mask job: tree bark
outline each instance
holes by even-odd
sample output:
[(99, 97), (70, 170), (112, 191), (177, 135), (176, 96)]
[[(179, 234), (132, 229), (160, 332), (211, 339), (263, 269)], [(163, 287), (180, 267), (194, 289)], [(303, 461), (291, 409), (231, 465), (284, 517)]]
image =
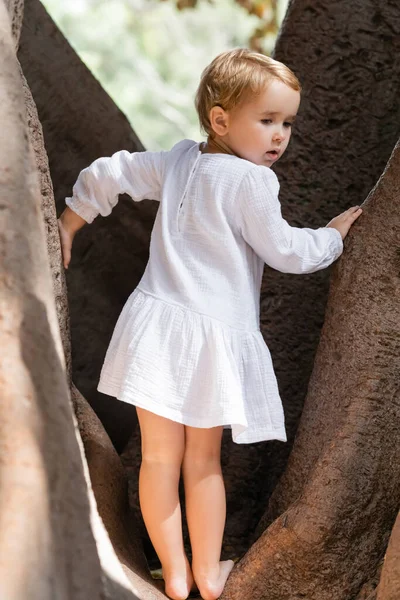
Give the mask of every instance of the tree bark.
[(380, 582), (378, 587), (377, 600), (398, 600), (400, 597), (400, 513), (399, 513), (391, 534), (383, 568)]
[[(0, 500), (1, 527), (0, 544), (0, 596), (9, 600), (52, 600), (56, 597), (126, 600), (143, 599), (160, 600), (165, 597), (152, 580), (146, 564), (136, 526), (128, 505), (127, 483), (120, 460), (100, 423), (84, 399), (73, 386), (73, 400), (89, 463), (91, 482), (68, 391), (71, 380), (68, 308), (53, 193), (41, 128), (33, 100), (12, 48), (10, 21), (17, 22), (13, 12), (21, 10), (20, 4), (9, 7), (9, 16), (0, 0), (0, 25), (2, 51), (0, 119), (2, 124), (0, 185), (1, 253), (4, 259), (0, 273), (1, 281), (0, 340), (8, 355), (0, 361), (2, 391), (0, 439), (1, 449), (0, 475), (2, 480)], [(18, 28), (14, 28), (14, 47), (18, 42)]]
[(5, 0), (5, 5), (8, 11), (11, 23), (11, 29), (12, 37), (14, 41), (15, 48), (18, 47), (23, 18), (24, 0)]
[[(378, 3), (373, 0), (291, 0), (274, 51), (274, 57), (289, 65), (298, 76), (303, 86), (301, 106), (288, 150), (274, 168), (281, 183), (282, 213), (292, 225), (316, 227), (325, 225), (330, 219), (351, 206), (361, 203), (379, 178), (400, 135), (400, 62), (397, 57), (400, 49), (400, 4), (395, 0), (387, 0)], [(284, 471), (295, 437), (308, 387), (324, 317), (332, 267), (307, 276), (282, 275), (266, 266), (261, 291), (261, 319), (262, 331), (272, 354), (284, 407), (288, 436), (288, 444), (276, 442), (268, 443), (259, 447), (258, 489), (251, 491), (259, 500), (252, 513), (255, 518), (264, 512), (270, 495)], [(278, 517), (294, 498), (290, 494), (275, 507), (274, 517)], [(262, 524), (258, 529), (257, 536), (264, 530)]]
[[(0, 0), (0, 120), (1, 124), (0, 163), (0, 280), (0, 346), (7, 351), (2, 353), (0, 362), (1, 400), (0, 407), (1, 480), (0, 495), (1, 525), (0, 540), (0, 596), (9, 600), (52, 600), (56, 597), (73, 597), (79, 599), (110, 597), (109, 592), (120, 590), (119, 599), (134, 598), (117, 560), (107, 548), (107, 535), (98, 517), (85, 466), (68, 393), (62, 347), (59, 334), (45, 241), (45, 233), (40, 208), (40, 194), (34, 157), (28, 135), (22, 86), (11, 29), (13, 14), (9, 17), (5, 3)], [(103, 564), (105, 552), (110, 562)]]
[(375, 573), (379, 561), (383, 556), (400, 501), (400, 462), (398, 458), (398, 441), (400, 433), (399, 353), (400, 325), (398, 314), (400, 291), (399, 269), (400, 223), (400, 146), (397, 145), (382, 177), (363, 205), (363, 213), (351, 230), (345, 241), (344, 255), (334, 268), (324, 324), (300, 424), (287, 468), (271, 499), (267, 522), (286, 504), (285, 512), (273, 521), (240, 562), (229, 579), (221, 600), (291, 600), (304, 597), (308, 600), (348, 600), (356, 595), (363, 583)]
[[(73, 378), (78, 388), (89, 401), (104, 424), (116, 447), (121, 451), (136, 425), (136, 413), (132, 406), (113, 400), (97, 391), (97, 382), (105, 352), (117, 318), (127, 297), (138, 282), (147, 264), (150, 235), (158, 204), (150, 200), (135, 204), (124, 198), (107, 219), (98, 218), (90, 227), (86, 227), (75, 237), (73, 257), (67, 276), (71, 322)], [(18, 56), (24, 73), (35, 101), (43, 130), (58, 213), (65, 208), (65, 197), (71, 195), (73, 186), (80, 171), (100, 156), (109, 156), (114, 152), (123, 148), (131, 151), (142, 150), (143, 146), (126, 118), (79, 58), (38, 0), (26, 0)]]

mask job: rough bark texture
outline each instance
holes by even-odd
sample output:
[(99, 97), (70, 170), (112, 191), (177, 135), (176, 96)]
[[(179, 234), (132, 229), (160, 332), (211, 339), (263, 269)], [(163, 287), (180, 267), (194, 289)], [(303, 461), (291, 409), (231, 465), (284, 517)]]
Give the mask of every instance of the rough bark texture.
[[(104, 354), (117, 318), (127, 297), (138, 282), (147, 263), (150, 234), (157, 207), (156, 202), (148, 201), (137, 204), (122, 200), (108, 219), (98, 218), (93, 225), (84, 229), (76, 236), (72, 261), (67, 276), (71, 322), (73, 374), (77, 387), (90, 402), (105, 425), (116, 446), (120, 449), (125, 445), (136, 423), (135, 411), (131, 406), (112, 400), (96, 391), (96, 387)], [(64, 210), (64, 197), (71, 194), (73, 185), (80, 171), (99, 156), (108, 156), (120, 149), (139, 150), (143, 147), (125, 117), (82, 62), (53, 22), (38, 0), (27, 0), (25, 4), (24, 19), (18, 56), (36, 104), (43, 129), (58, 212)]]
[(6, 0), (5, 5), (8, 11), (10, 19), (12, 35), (16, 49), (18, 47), (19, 41), (23, 18), (24, 0)]
[(376, 600), (377, 590), (382, 570), (384, 560), (384, 556), (379, 562), (375, 573), (364, 583), (356, 597), (355, 600)]
[[(8, 600), (53, 599), (57, 597), (126, 600), (142, 599), (159, 600), (165, 597), (152, 580), (147, 567), (134, 519), (128, 507), (127, 483), (120, 460), (102, 426), (84, 399), (73, 386), (73, 399), (89, 465), (91, 484), (66, 384), (71, 380), (68, 307), (52, 187), (40, 123), (30, 91), (5, 35), (2, 40), (3, 58), (1, 87), (5, 91), (0, 119), (5, 128), (1, 138), (2, 160), (1, 195), (12, 205), (0, 204), (5, 216), (0, 230), (9, 236), (1, 249), (5, 259), (2, 280), (10, 283), (22, 279), (19, 286), (10, 284), (1, 301), (1, 314), (5, 322), (14, 320), (16, 326), (0, 331), (1, 347), (11, 344), (18, 346), (15, 328), (21, 327), (20, 343), (23, 361), (19, 364), (14, 354), (0, 364), (2, 388), (2, 422), (0, 431), (2, 488), (1, 503), (2, 532), (0, 537), (1, 573), (0, 596)], [(26, 390), (20, 389), (24, 364), (26, 372)], [(17, 513), (21, 529), (17, 528), (11, 517)], [(8, 23), (4, 17), (2, 33), (7, 34)], [(8, 380), (14, 376), (13, 390)], [(13, 412), (7, 400), (13, 401)], [(92, 485), (96, 496), (97, 507), (94, 500)], [(22, 207), (17, 202), (26, 199)]]
[(0, 597), (9, 600), (51, 600), (55, 598), (94, 599), (117, 598), (124, 600), (135, 598), (114, 555), (104, 527), (98, 517), (69, 398), (61, 340), (59, 335), (41, 212), (38, 176), (26, 122), (23, 89), (11, 31), (13, 16), (9, 17), (5, 3), (1, 0), (0, 7), (0, 303), (0, 346), (8, 351), (1, 354), (0, 367), (1, 402), (0, 407), (0, 516)]
[(391, 534), (380, 581), (378, 589), (377, 600), (398, 600), (400, 597), (400, 513), (399, 513)]
[(346, 239), (344, 255), (334, 269), (324, 325), (300, 425), (287, 468), (271, 501), (269, 517), (280, 510), (283, 489), (292, 502), (258, 539), (232, 574), (222, 598), (226, 600), (291, 600), (304, 597), (308, 600), (348, 600), (356, 595), (363, 583), (373, 575), (384, 552), (400, 503), (400, 464), (398, 453), (398, 441), (400, 433), (400, 322), (398, 316), (400, 289), (399, 267), (400, 227), (400, 146), (397, 146), (384, 174), (363, 205), (364, 211)]
[[(275, 168), (281, 184), (282, 213), (292, 225), (316, 227), (324, 225), (332, 218), (349, 207), (361, 203), (379, 178), (400, 134), (400, 5), (397, 0), (377, 2), (373, 0), (292, 0), (274, 50), (274, 57), (289, 65), (299, 77), (303, 86), (302, 103), (287, 153)], [(261, 294), (261, 321), (263, 333), (272, 355), (284, 406), (289, 443), (270, 442), (260, 449), (258, 509), (262, 512), (270, 495), (283, 471), (292, 447), (308, 386), (325, 311), (331, 268), (307, 276), (285, 275), (266, 267)], [(274, 517), (278, 516), (294, 498), (288, 493), (276, 507)]]
[[(100, 421), (89, 405), (76, 388), (72, 385), (72, 398), (84, 447), (89, 469), (91, 482), (96, 499), (98, 511), (109, 535), (115, 552), (134, 591), (141, 600), (161, 600), (167, 598), (162, 591), (164, 586), (162, 582), (153, 580), (150, 573), (144, 556), (136, 519), (130, 508), (128, 498), (128, 482), (120, 459), (113, 446)], [(120, 600), (117, 596), (112, 600)]]

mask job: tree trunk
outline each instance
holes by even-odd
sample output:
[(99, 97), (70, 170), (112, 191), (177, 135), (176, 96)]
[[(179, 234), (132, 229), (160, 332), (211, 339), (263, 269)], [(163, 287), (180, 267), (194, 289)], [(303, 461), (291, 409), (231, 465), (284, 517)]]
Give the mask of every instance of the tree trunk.
[[(3, 351), (0, 362), (1, 400), (0, 407), (1, 481), (0, 496), (1, 518), (0, 549), (0, 596), (9, 600), (51, 600), (69, 597), (79, 600), (110, 598), (110, 593), (122, 600), (135, 597), (112, 550), (103, 525), (98, 517), (68, 394), (63, 353), (58, 328), (40, 205), (40, 194), (34, 156), (28, 135), (22, 86), (15, 50), (19, 26), (13, 26), (14, 40), (10, 25), (19, 21), (8, 14), (4, 1), (0, 0), (0, 120), (1, 124), (0, 163), (0, 280), (0, 344)], [(20, 3), (9, 4), (9, 10), (20, 9)]]
[[(303, 86), (302, 101), (288, 150), (274, 168), (281, 183), (282, 213), (292, 225), (316, 227), (325, 225), (330, 219), (351, 206), (361, 203), (379, 178), (400, 135), (400, 4), (395, 0), (380, 2), (372, 0), (291, 0), (274, 51), (275, 58), (288, 64), (299, 77)], [(261, 293), (261, 317), (262, 331), (272, 354), (284, 406), (288, 436), (288, 444), (273, 442), (259, 447), (260, 462), (257, 513), (260, 517), (267, 505), (268, 498), (285, 469), (299, 422), (323, 322), (332, 267), (307, 276), (281, 274), (266, 266)], [(289, 495), (276, 505), (275, 519), (295, 498)], [(259, 525), (257, 536), (266, 527)]]
[(381, 577), (378, 589), (377, 600), (398, 600), (400, 597), (400, 513), (399, 513), (396, 520), (389, 542)]
[[(136, 425), (136, 413), (132, 406), (110, 399), (96, 390), (98, 378), (107, 345), (117, 318), (127, 297), (139, 280), (147, 263), (150, 234), (158, 204), (150, 200), (139, 203), (121, 201), (108, 219), (97, 218), (91, 227), (86, 227), (75, 237), (73, 257), (67, 276), (71, 321), (73, 377), (78, 388), (90, 402), (119, 450), (123, 448)], [(65, 197), (70, 195), (79, 172), (99, 156), (109, 156), (114, 152), (124, 148), (130, 151), (142, 150), (143, 147), (126, 118), (79, 58), (38, 0), (26, 0), (18, 57), (35, 101), (43, 130), (58, 213), (65, 208)]]
[(12, 38), (16, 49), (18, 47), (23, 18), (24, 0), (5, 0), (5, 5), (8, 11), (11, 23)]
[[(165, 597), (152, 580), (146, 564), (136, 526), (128, 505), (127, 482), (119, 459), (100, 423), (84, 399), (73, 386), (73, 401), (89, 462), (90, 478), (66, 384), (71, 383), (68, 311), (53, 193), (41, 128), (33, 100), (12, 48), (9, 19), (4, 4), (0, 1), (0, 17), (3, 46), (0, 90), (4, 92), (0, 105), (2, 174), (0, 181), (2, 220), (0, 229), (3, 233), (1, 253), (5, 257), (1, 277), (5, 284), (2, 288), (0, 330), (1, 347), (8, 349), (8, 356), (0, 362), (2, 390), (0, 441), (2, 448), (0, 468), (2, 483), (0, 500), (2, 525), (0, 540), (0, 596), (12, 600), (51, 600), (55, 598), (133, 600), (137, 598), (159, 600)], [(22, 8), (19, 4), (9, 7), (11, 21), (18, 22), (13, 12)], [(19, 32), (17, 26), (13, 28), (15, 47)], [(98, 510), (107, 528), (107, 534)], [(26, 200), (21, 208), (21, 198)]]
[(382, 177), (363, 205), (363, 213), (346, 238), (344, 255), (334, 268), (324, 325), (299, 429), (287, 468), (272, 497), (268, 519), (279, 511), (284, 498), (288, 506), (260, 537), (233, 572), (222, 596), (222, 600), (291, 600), (304, 597), (308, 600), (348, 600), (356, 595), (364, 581), (373, 575), (384, 552), (400, 502), (400, 462), (398, 458), (398, 441), (400, 433), (399, 353), (400, 325), (398, 314), (400, 291), (399, 268), (400, 224), (400, 146), (398, 144)]

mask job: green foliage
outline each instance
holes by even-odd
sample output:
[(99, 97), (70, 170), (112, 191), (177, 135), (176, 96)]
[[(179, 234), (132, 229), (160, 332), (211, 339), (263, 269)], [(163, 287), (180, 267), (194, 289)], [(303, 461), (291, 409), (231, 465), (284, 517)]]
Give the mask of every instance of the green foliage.
[[(145, 146), (152, 150), (168, 149), (177, 141), (185, 137), (201, 139), (193, 101), (202, 69), (219, 53), (233, 47), (247, 47), (251, 37), (260, 25), (260, 18), (233, 0), (219, 0), (213, 3), (206, 0), (199, 0), (193, 9), (181, 11), (173, 0), (73, 0), (63, 3), (58, 0), (43, 0), (44, 5), (79, 55), (127, 117)], [(275, 37), (273, 32), (265, 38), (263, 51), (270, 52)]]

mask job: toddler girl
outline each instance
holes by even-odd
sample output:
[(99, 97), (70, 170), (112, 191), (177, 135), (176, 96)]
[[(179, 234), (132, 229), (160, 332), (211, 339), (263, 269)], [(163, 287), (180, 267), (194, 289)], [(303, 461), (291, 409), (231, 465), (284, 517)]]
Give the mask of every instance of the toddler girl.
[[(174, 600), (185, 599), (196, 584), (204, 600), (218, 599), (234, 562), (219, 560), (226, 515), (225, 492), (220, 463), (222, 429), (229, 426), (236, 444), (273, 440), (287, 441), (282, 405), (268, 347), (259, 329), (259, 299), (264, 263), (282, 272), (304, 274), (328, 267), (343, 252), (343, 240), (362, 210), (353, 206), (319, 229), (291, 227), (281, 216), (278, 179), (270, 167), (285, 153), (300, 100), (300, 84), (292, 71), (280, 62), (242, 48), (222, 53), (204, 70), (195, 101), (201, 124), (208, 136), (205, 144), (185, 139), (168, 151), (131, 153), (123, 149), (108, 158), (99, 158), (81, 172), (59, 220), (64, 266), (68, 268), (73, 238), (78, 229), (99, 215), (108, 216), (123, 192), (129, 194), (135, 202), (147, 198), (160, 202), (151, 237), (149, 260), (141, 280), (128, 299), (117, 322), (103, 365), (98, 390), (136, 406), (142, 438), (142, 460), (139, 479), (140, 506), (147, 529), (162, 565), (166, 594)], [(178, 486), (182, 469), (187, 518), (192, 550), (191, 566), (184, 551)]]

